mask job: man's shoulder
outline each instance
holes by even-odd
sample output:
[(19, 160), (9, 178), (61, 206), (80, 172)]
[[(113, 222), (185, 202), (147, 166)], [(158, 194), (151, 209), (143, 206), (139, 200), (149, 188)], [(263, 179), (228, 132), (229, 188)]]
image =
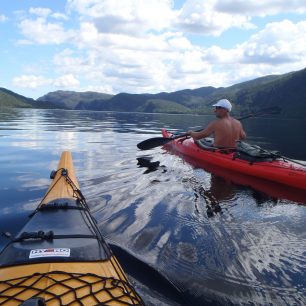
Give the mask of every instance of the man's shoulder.
[(240, 125), (241, 123), (238, 119), (231, 117), (230, 117), (232, 121), (233, 122)]

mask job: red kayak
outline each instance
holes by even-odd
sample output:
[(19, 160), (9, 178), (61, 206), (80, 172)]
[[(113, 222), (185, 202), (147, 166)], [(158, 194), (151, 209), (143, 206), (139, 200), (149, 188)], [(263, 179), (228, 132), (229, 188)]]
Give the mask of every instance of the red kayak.
[[(210, 166), (210, 168), (214, 166), (220, 168), (227, 170), (230, 172), (237, 173), (259, 179), (261, 179), (295, 188), (306, 192), (306, 167), (305, 167), (283, 157), (271, 159), (267, 158), (260, 161), (249, 160), (241, 157), (243, 156), (238, 154), (236, 149), (229, 150), (205, 147), (205, 150), (199, 141), (195, 142), (192, 138), (178, 138), (168, 142), (164, 147), (169, 150), (180, 156), (183, 156), (190, 160), (190, 159), (196, 163), (204, 163)], [(169, 138), (173, 137), (173, 134), (162, 128), (162, 134), (164, 138)]]

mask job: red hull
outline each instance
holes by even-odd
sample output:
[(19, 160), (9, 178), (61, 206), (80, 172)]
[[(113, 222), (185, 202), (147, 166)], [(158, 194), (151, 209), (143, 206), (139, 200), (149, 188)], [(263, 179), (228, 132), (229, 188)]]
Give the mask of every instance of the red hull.
[[(302, 166), (299, 166), (290, 161), (276, 160), (272, 162), (259, 162), (251, 164), (250, 162), (239, 159), (233, 159), (233, 153), (224, 154), (217, 151), (214, 152), (201, 149), (197, 144), (195, 144), (192, 138), (179, 138), (168, 143), (165, 147), (180, 155), (184, 155), (188, 160), (192, 160), (192, 163), (199, 166), (203, 165), (203, 168), (207, 168), (212, 173), (214, 166), (219, 173), (221, 169), (228, 170), (227, 173), (237, 174), (241, 174), (245, 177), (256, 178), (257, 183), (262, 179), (269, 183), (272, 182), (295, 188), (304, 191), (306, 197), (306, 168)], [(165, 137), (170, 137), (173, 135), (164, 129), (163, 129), (161, 134)], [(306, 198), (304, 200), (306, 203)]]

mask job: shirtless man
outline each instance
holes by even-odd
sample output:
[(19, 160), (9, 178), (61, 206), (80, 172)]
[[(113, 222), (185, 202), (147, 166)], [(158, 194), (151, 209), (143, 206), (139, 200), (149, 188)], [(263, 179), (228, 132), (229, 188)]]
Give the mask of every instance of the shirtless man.
[(194, 140), (197, 140), (213, 135), (214, 139), (214, 147), (236, 147), (236, 141), (246, 138), (246, 134), (240, 122), (230, 116), (230, 112), (232, 108), (231, 103), (226, 99), (222, 99), (212, 106), (216, 107), (215, 108), (215, 112), (217, 119), (210, 123), (203, 131), (197, 132), (191, 130), (187, 132)]

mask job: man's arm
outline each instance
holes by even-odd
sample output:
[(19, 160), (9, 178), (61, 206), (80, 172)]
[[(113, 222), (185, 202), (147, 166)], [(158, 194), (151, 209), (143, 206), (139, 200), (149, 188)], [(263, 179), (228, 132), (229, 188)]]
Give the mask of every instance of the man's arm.
[(240, 123), (241, 128), (240, 131), (240, 139), (245, 139), (247, 135), (246, 134), (246, 133), (243, 128), (242, 124)]
[(197, 132), (190, 130), (186, 133), (189, 134), (194, 140), (198, 140), (209, 136), (214, 133), (214, 122), (211, 122), (206, 128), (199, 132)]

